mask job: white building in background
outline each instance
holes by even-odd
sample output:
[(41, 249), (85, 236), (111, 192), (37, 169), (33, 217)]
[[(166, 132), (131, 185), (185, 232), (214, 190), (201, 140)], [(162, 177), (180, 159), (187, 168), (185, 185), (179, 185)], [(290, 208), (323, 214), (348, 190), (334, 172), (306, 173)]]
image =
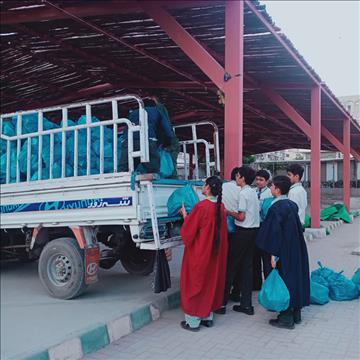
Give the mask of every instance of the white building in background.
[[(285, 174), (286, 165), (291, 162), (298, 162), (304, 165), (305, 169), (304, 177), (303, 181), (310, 181), (310, 150), (302, 149), (287, 149), (289, 150), (278, 151), (267, 153), (257, 154), (255, 163), (258, 168), (265, 167), (276, 174), (273, 175)], [(343, 155), (339, 152), (335, 152), (321, 151), (321, 182), (336, 182), (342, 180), (343, 168), (343, 162), (342, 164)], [(360, 95), (352, 95), (348, 96), (339, 97), (340, 101), (346, 109), (360, 125)], [(351, 156), (351, 164), (350, 175), (352, 181), (360, 181), (360, 163), (357, 163)]]
[(348, 96), (338, 97), (338, 98), (345, 108), (357, 121), (360, 125), (360, 95), (352, 95)]
[[(297, 162), (304, 166), (305, 170), (303, 181), (310, 181), (310, 161), (311, 151), (306, 149), (291, 149), (287, 150), (261, 154), (257, 154), (255, 164), (257, 168), (265, 167), (271, 171), (273, 175), (282, 175), (286, 174), (286, 166), (290, 163)], [(334, 183), (342, 180), (343, 172), (343, 154), (338, 152), (321, 151), (321, 183)], [(357, 163), (351, 155), (350, 174), (351, 181), (360, 181), (360, 163)], [(355, 185), (359, 187), (360, 183)]]

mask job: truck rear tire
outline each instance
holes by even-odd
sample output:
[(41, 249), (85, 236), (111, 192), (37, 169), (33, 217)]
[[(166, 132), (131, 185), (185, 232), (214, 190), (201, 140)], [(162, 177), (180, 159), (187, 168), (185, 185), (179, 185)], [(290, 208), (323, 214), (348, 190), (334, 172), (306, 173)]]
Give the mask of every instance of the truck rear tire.
[(39, 276), (42, 284), (50, 295), (56, 298), (63, 299), (70, 299), (78, 296), (86, 289), (84, 261), (83, 251), (78, 246), (76, 239), (63, 237), (53, 240), (46, 245), (41, 253), (39, 261), (38, 270)]
[(122, 251), (121, 255), (120, 260), (123, 266), (128, 273), (135, 275), (144, 275), (142, 276), (148, 275), (153, 272), (154, 266), (155, 255), (155, 251), (147, 250), (142, 250), (137, 247), (133, 241), (129, 241), (129, 242)]

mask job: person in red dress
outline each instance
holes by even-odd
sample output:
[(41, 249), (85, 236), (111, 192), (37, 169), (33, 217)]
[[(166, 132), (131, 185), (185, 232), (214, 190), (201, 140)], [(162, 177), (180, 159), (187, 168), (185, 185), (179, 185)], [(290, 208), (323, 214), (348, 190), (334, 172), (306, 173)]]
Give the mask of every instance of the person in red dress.
[(227, 225), (225, 211), (222, 201), (222, 182), (216, 175), (208, 178), (202, 188), (202, 192), (206, 199), (196, 204), (188, 216), (184, 207), (179, 210), (185, 220), (181, 230), (181, 235), (185, 246), (181, 269), (180, 286), (181, 306), (185, 314), (185, 320), (180, 323), (185, 330), (198, 331), (201, 325), (208, 327), (213, 326), (213, 310), (217, 309), (222, 305), (225, 282), (227, 259)]

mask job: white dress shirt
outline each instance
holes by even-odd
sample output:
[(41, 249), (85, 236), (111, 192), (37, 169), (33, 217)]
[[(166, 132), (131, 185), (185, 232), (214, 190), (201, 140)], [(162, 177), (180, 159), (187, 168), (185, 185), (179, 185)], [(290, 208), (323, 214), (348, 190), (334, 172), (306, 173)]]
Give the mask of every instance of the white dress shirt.
[(293, 184), (290, 188), (289, 195), (288, 193), (288, 198), (296, 203), (298, 207), (298, 214), (301, 222), (304, 226), (305, 220), (305, 214), (307, 206), (307, 194), (305, 190), (300, 182)]
[(239, 221), (235, 219), (235, 224), (242, 227), (247, 228), (258, 228), (260, 224), (259, 203), (258, 196), (257, 198), (256, 190), (252, 188), (248, 185), (243, 186), (239, 194), (238, 212), (245, 212), (245, 217), (244, 221)]
[(227, 182), (222, 184), (222, 201), (226, 209), (233, 212), (238, 212), (239, 198), (239, 194), (241, 190), (241, 187), (237, 186), (236, 182), (232, 180), (232, 181)]

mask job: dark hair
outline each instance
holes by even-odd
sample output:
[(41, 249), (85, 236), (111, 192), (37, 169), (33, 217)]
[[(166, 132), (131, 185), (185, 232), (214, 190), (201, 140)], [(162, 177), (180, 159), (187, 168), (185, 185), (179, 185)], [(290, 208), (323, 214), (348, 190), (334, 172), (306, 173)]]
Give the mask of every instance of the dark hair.
[(242, 166), (238, 168), (238, 172), (241, 177), (244, 177), (245, 181), (245, 182), (247, 185), (251, 185), (253, 182), (256, 176), (256, 174), (255, 170), (248, 166)]
[(283, 176), (277, 176), (273, 178), (273, 185), (280, 190), (281, 194), (284, 195), (288, 194), (289, 190), (290, 190), (291, 184), (290, 180), (287, 176)]
[(231, 174), (231, 180), (236, 180), (236, 176), (238, 173), (238, 169), (240, 168), (236, 167), (232, 169)]
[(222, 193), (222, 181), (219, 177), (215, 176), (210, 176), (212, 177), (207, 178), (205, 182), (210, 188), (211, 193), (213, 196), (217, 196), (216, 211), (216, 224), (215, 233), (213, 241), (213, 248), (215, 251), (218, 249), (220, 242), (221, 219), (221, 215)]
[(269, 180), (270, 176), (270, 174), (267, 170), (263, 169), (261, 169), (256, 172), (256, 177), (261, 177), (265, 179), (266, 181)]
[(298, 175), (300, 180), (301, 180), (302, 177), (304, 172), (304, 168), (301, 165), (297, 164), (291, 164), (287, 167), (286, 171), (292, 173), (294, 175)]

